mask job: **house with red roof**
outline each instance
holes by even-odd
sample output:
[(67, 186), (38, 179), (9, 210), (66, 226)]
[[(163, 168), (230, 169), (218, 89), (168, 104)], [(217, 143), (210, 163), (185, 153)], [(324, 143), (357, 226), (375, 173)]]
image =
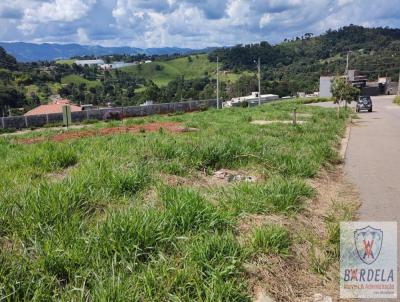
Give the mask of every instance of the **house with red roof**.
[(75, 112), (82, 111), (81, 107), (74, 104), (69, 100), (67, 99), (59, 99), (45, 105), (41, 105), (31, 110), (24, 114), (26, 116), (39, 115), (43, 115), (57, 113), (62, 113), (62, 109), (64, 105), (69, 105), (71, 109), (71, 112)]

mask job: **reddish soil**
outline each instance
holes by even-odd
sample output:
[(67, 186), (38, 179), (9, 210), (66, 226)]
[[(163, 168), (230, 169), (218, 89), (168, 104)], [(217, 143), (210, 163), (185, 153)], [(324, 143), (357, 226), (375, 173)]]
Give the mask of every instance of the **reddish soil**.
[(78, 139), (96, 136), (104, 136), (123, 133), (138, 133), (155, 132), (161, 129), (171, 133), (179, 133), (191, 131), (193, 129), (184, 128), (181, 123), (175, 122), (155, 122), (153, 123), (140, 125), (124, 126), (119, 127), (105, 128), (97, 130), (77, 131), (66, 132), (47, 137), (43, 137), (24, 139), (18, 139), (18, 142), (25, 144), (33, 144), (42, 142), (47, 141), (62, 142), (67, 140)]

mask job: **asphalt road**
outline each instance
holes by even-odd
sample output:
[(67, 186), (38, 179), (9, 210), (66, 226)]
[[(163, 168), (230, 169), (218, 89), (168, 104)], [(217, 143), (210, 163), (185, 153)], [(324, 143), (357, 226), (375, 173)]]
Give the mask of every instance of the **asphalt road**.
[[(360, 221), (398, 221), (398, 236), (400, 232), (400, 121), (400, 106), (393, 104), (393, 96), (372, 97), (374, 107), (372, 113), (362, 112), (358, 114), (359, 118), (352, 121), (356, 124), (352, 127), (348, 146), (345, 158), (345, 170), (346, 176), (351, 182), (355, 184), (360, 194), (360, 199), (362, 203), (358, 215)], [(333, 103), (322, 103), (318, 106), (334, 108)], [(398, 267), (400, 263), (400, 255), (399, 238), (398, 241)], [(381, 299), (380, 302), (385, 301), (400, 301), (400, 297), (397, 299), (385, 300)], [(398, 278), (398, 289), (400, 289), (400, 281)], [(362, 302), (372, 300), (355, 300)], [(354, 102), (350, 107), (355, 107)]]
[(364, 112), (359, 114), (360, 120), (354, 120), (356, 125), (352, 127), (349, 143), (346, 155), (345, 167), (345, 171), (350, 180), (354, 182), (359, 190), (362, 203), (359, 213), (360, 220), (369, 221), (396, 221), (400, 222), (400, 106), (393, 104), (393, 96), (373, 97), (374, 110), (372, 113)]
[[(374, 109), (372, 113), (359, 113), (360, 120), (354, 120), (356, 125), (352, 127), (351, 133), (346, 155), (345, 166), (345, 171), (347, 176), (358, 188), (362, 204), (359, 213), (359, 221), (397, 221), (399, 234), (400, 220), (400, 106), (393, 104), (393, 96), (382, 96), (373, 98)], [(400, 249), (398, 246), (398, 260), (397, 264), (400, 265)], [(394, 301), (393, 299), (387, 300), (379, 300), (381, 301)], [(398, 290), (400, 283), (398, 278)], [(365, 302), (369, 300), (357, 300)], [(395, 301), (400, 301), (398, 297)]]

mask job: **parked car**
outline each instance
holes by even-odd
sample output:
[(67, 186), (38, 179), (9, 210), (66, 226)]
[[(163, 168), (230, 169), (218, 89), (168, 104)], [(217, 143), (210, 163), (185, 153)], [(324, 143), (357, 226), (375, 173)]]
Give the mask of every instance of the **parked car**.
[(368, 110), (368, 112), (372, 112), (373, 110), (373, 106), (372, 101), (370, 96), (360, 96), (357, 102), (356, 108), (356, 112), (360, 112), (362, 110)]

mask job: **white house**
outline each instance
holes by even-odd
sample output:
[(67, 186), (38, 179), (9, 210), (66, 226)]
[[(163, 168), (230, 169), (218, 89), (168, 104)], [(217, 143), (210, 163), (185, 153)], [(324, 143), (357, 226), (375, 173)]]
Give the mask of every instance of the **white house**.
[[(225, 102), (224, 105), (226, 107), (231, 107), (238, 106), (243, 102), (253, 103), (257, 103), (259, 100), (259, 93), (257, 92), (252, 92), (252, 94), (248, 96), (233, 98), (229, 101)], [(260, 99), (261, 103), (264, 103), (279, 99), (279, 95), (270, 94), (266, 94), (264, 95), (260, 95)]]
[(75, 64), (82, 66), (88, 65), (89, 66), (96, 65), (100, 66), (98, 65), (103, 65), (105, 64), (104, 60), (100, 59), (95, 59), (97, 60), (77, 60), (76, 59)]
[(110, 64), (104, 64), (100, 65), (100, 68), (104, 70), (107, 70), (118, 69), (130, 66), (137, 65), (137, 63), (132, 63), (118, 62), (114, 62)]

